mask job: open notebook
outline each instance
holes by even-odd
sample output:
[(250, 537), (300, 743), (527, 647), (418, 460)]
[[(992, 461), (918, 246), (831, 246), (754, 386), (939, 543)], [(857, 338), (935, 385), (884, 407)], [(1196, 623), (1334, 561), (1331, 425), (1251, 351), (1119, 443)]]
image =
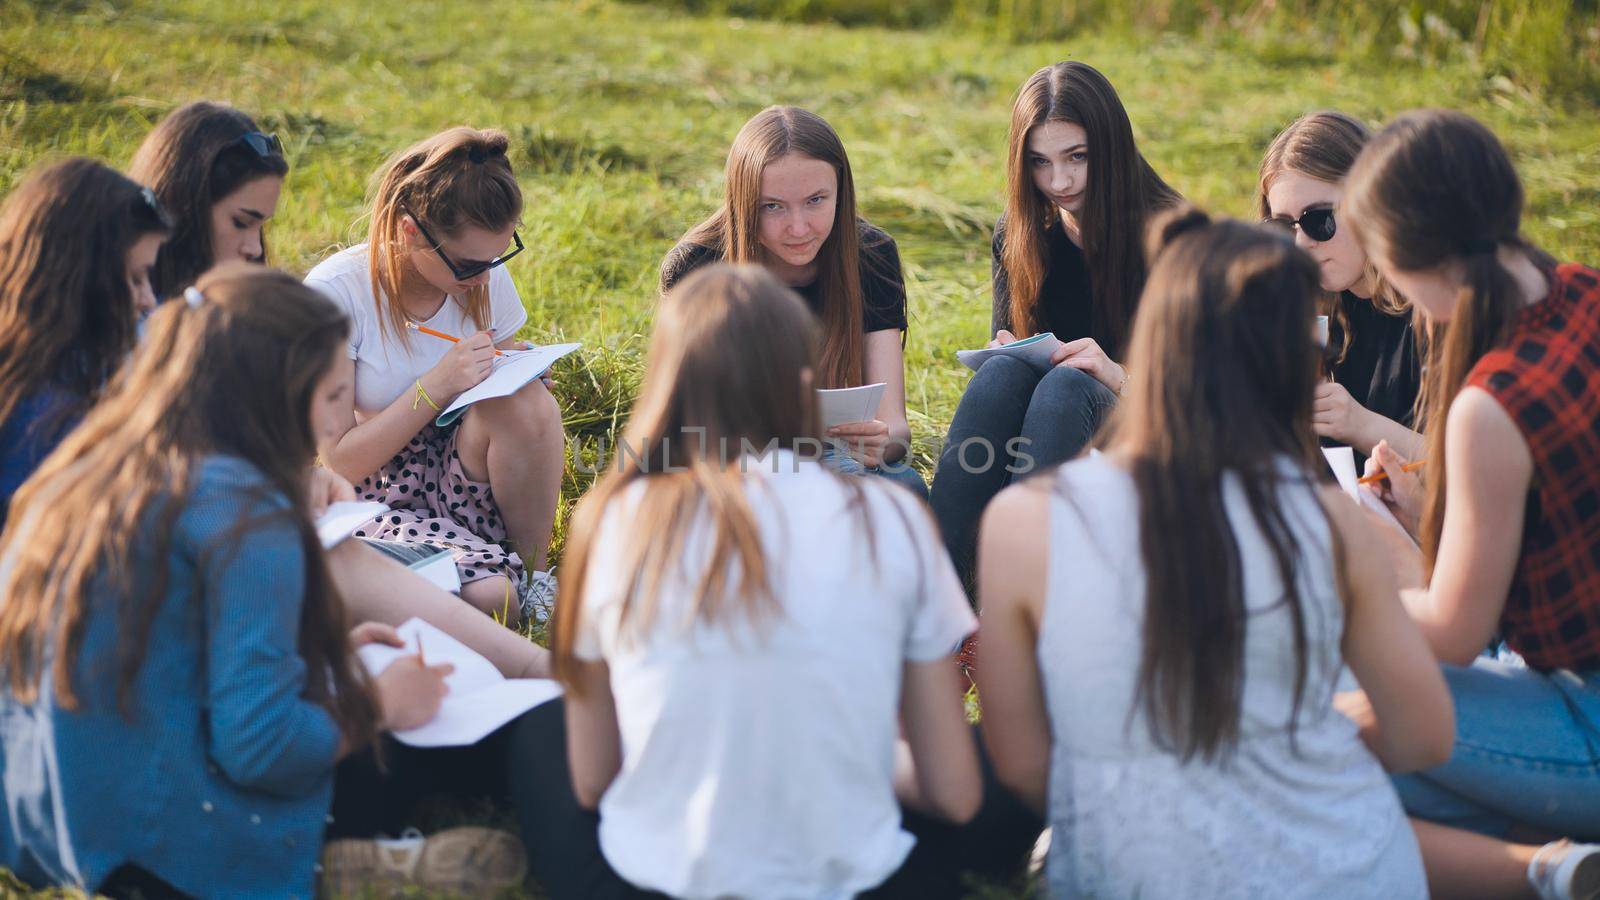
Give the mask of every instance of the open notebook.
[(523, 713), (562, 694), (560, 684), (550, 679), (506, 679), (487, 659), (433, 625), (415, 616), (396, 628), (407, 646), (403, 649), (380, 644), (366, 644), (357, 650), (360, 660), (374, 679), (399, 658), (418, 655), (419, 646), (426, 664), (452, 663), (454, 671), (445, 678), (448, 691), (437, 715), (423, 727), (393, 733), (395, 738), (408, 745), (422, 747), (465, 746), (479, 741)]
[(481, 383), (459, 395), (436, 419), (436, 424), (441, 427), (448, 426), (463, 414), (468, 405), (486, 399), (509, 396), (545, 373), (555, 362), (581, 347), (580, 343), (564, 343), (517, 351), (507, 351), (495, 358), (492, 371)]
[(1006, 344), (999, 347), (957, 351), (957, 359), (972, 370), (977, 371), (990, 357), (1002, 355), (1018, 357), (1040, 372), (1048, 372), (1051, 367), (1051, 357), (1062, 344), (1050, 331)]

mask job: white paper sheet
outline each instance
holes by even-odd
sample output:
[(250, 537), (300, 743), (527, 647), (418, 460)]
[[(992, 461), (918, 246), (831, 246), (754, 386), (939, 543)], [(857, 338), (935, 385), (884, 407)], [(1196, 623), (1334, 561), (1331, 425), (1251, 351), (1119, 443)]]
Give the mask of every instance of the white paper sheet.
[(974, 371), (978, 370), (985, 361), (996, 355), (1015, 356), (1027, 362), (1040, 372), (1047, 372), (1051, 366), (1050, 358), (1062, 344), (1052, 333), (1047, 332), (995, 348), (956, 351), (958, 360)]
[(355, 530), (378, 515), (389, 510), (385, 504), (371, 501), (343, 501), (330, 504), (322, 515), (317, 519), (316, 526), (323, 548), (331, 549), (350, 537)]
[(840, 389), (818, 389), (820, 412), (823, 428), (831, 428), (837, 425), (872, 421), (875, 417), (886, 386), (885, 382), (857, 387)]
[(537, 347), (527, 350), (506, 352), (495, 359), (492, 372), (483, 382), (459, 395), (436, 419), (436, 423), (443, 428), (456, 420), (470, 404), (481, 400), (511, 395), (546, 372), (557, 360), (582, 347), (578, 342)]
[(1369, 486), (1360, 484), (1355, 465), (1353, 449), (1348, 447), (1324, 447), (1323, 452), (1341, 488), (1361, 506), (1370, 510), (1387, 525), (1409, 535), (1378, 494)]
[(361, 662), (375, 678), (400, 657), (415, 656), (420, 645), (427, 665), (449, 662), (456, 668), (445, 680), (448, 691), (435, 718), (419, 728), (394, 733), (395, 738), (408, 745), (420, 747), (464, 746), (476, 743), (526, 711), (561, 695), (561, 685), (550, 679), (506, 679), (487, 659), (431, 624), (413, 617), (396, 629), (407, 644), (405, 649), (370, 643), (357, 650)]

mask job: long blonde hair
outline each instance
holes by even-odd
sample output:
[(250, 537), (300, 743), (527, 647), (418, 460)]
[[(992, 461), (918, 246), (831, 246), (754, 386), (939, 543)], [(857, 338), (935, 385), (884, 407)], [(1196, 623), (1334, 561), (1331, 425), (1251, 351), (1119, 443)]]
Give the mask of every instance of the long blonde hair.
[[(618, 566), (628, 576), (621, 616), (625, 636), (641, 633), (652, 625), (663, 580), (682, 563), (691, 526), (703, 515), (711, 521), (712, 549), (694, 590), (693, 613), (695, 621), (723, 623), (740, 614), (756, 625), (778, 612), (757, 520), (747, 499), (744, 453), (816, 442), (820, 425), (815, 393), (806, 375), (817, 359), (817, 325), (801, 299), (760, 266), (716, 264), (696, 271), (664, 297), (658, 310), (641, 397), (624, 432), (624, 453), (581, 502), (573, 518), (562, 566), (561, 599), (556, 608), (553, 646), (557, 676), (571, 684), (574, 645), (581, 618), (591, 556), (601, 523), (615, 500), (642, 483), (637, 506), (631, 508)], [(876, 552), (862, 477), (836, 476), (851, 494), (850, 509), (862, 516), (869, 557)]]
[(1040, 324), (1038, 313), (1047, 264), (1047, 233), (1062, 226), (1054, 205), (1035, 187), (1028, 165), (1028, 137), (1036, 126), (1053, 121), (1075, 123), (1085, 130), (1089, 154), (1088, 185), (1079, 221), (1092, 292), (1091, 335), (1109, 354), (1120, 355), (1132, 325), (1147, 271), (1143, 247), (1146, 217), (1181, 200), (1179, 194), (1164, 182), (1138, 151), (1127, 114), (1113, 87), (1099, 71), (1079, 61), (1066, 61), (1036, 70), (1018, 91), (1012, 107), (1006, 165), (1006, 211), (1000, 259), (1010, 293), (1009, 317), (1013, 332), (1022, 337), (1036, 332)]
[[(469, 224), (492, 232), (504, 231), (520, 218), (523, 199), (507, 156), (508, 138), (502, 131), (456, 127), (432, 136), (392, 156), (374, 176), (368, 242), (370, 279), (380, 307), (379, 329), (390, 339), (408, 342), (407, 315), (400, 301), (401, 289), (410, 270), (406, 242), (401, 233), (401, 220), (409, 213), (435, 236), (454, 236)], [(466, 310), (478, 328), (487, 328), (491, 320), (488, 284), (472, 287), (462, 299)]]
[(713, 249), (723, 261), (734, 263), (760, 263), (765, 255), (758, 238), (762, 173), (767, 165), (793, 152), (832, 165), (838, 181), (833, 228), (817, 255), (817, 282), (821, 299), (822, 338), (817, 376), (819, 387), (832, 388), (861, 385), (863, 378), (864, 339), (862, 329), (864, 298), (860, 275), (862, 223), (859, 219), (850, 162), (838, 134), (823, 118), (803, 108), (773, 105), (750, 119), (739, 131), (727, 157), (725, 200), (716, 212), (686, 233), (679, 243)]
[(28, 703), (36, 696), (47, 664), (58, 703), (69, 709), (78, 705), (73, 672), (90, 616), (117, 617), (117, 695), (124, 708), (146, 652), (155, 615), (168, 587), (167, 561), (177, 519), (193, 487), (198, 463), (209, 454), (242, 457), (266, 478), (260, 497), (239, 499), (244, 509), (287, 501), (288, 509), (243, 520), (211, 553), (232, 553), (250, 528), (274, 521), (290, 522), (298, 535), (307, 573), (297, 645), (307, 665), (306, 696), (328, 708), (353, 746), (365, 744), (376, 732), (378, 715), (365, 674), (348, 649), (346, 616), (305, 505), (305, 480), (317, 448), (309, 414), (314, 389), (347, 339), (348, 323), (336, 306), (286, 273), (234, 262), (202, 276), (197, 285), (206, 300), (194, 308), (183, 300), (167, 303), (153, 315), (148, 335), (99, 403), (15, 495), (9, 525), (0, 539), (0, 554), (11, 564), (0, 589), (0, 671), (11, 694)]

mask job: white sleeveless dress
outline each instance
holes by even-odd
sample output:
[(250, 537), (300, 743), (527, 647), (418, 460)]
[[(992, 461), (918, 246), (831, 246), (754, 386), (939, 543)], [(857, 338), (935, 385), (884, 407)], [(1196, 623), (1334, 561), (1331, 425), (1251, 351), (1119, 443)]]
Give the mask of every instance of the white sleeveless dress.
[(1139, 545), (1137, 494), (1127, 472), (1097, 454), (1065, 465), (1056, 476), (1051, 505), (1047, 603), (1037, 648), (1053, 739), (1048, 809), (1053, 830), (1047, 878), (1054, 897), (1143, 898), (1420, 898), (1428, 896), (1417, 845), (1389, 780), (1348, 719), (1330, 708), (1344, 619), (1333, 576), (1328, 529), (1313, 488), (1284, 463), (1282, 497), (1304, 557), (1298, 570), (1309, 645), (1307, 683), (1292, 750), (1289, 735), (1295, 660), (1291, 614), (1279, 602), (1281, 579), (1235, 481), (1223, 491), (1245, 569), (1247, 623), (1240, 743), (1227, 763), (1183, 762), (1153, 743), (1136, 690), (1146, 586)]

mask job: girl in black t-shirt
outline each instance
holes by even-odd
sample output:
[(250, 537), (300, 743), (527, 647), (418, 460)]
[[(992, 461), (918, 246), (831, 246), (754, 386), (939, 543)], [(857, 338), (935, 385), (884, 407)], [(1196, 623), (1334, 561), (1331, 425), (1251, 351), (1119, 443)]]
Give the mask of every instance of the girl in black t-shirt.
[(907, 459), (911, 436), (904, 403), (903, 335), (907, 326), (905, 288), (896, 244), (890, 236), (857, 216), (851, 167), (839, 136), (821, 116), (795, 107), (773, 106), (754, 116), (739, 132), (727, 158), (725, 203), (680, 240), (662, 262), (660, 285), (663, 294), (694, 269), (714, 261), (759, 263), (798, 293), (819, 319), (823, 330), (822, 359), (814, 380), (818, 388), (843, 388), (883, 382), (886, 386), (874, 419), (829, 428), (826, 435), (837, 443), (824, 456), (837, 470), (881, 473), (925, 496), (926, 487)]
[(1014, 357), (991, 357), (972, 378), (952, 421), (935, 476), (931, 502), (956, 566), (970, 586), (977, 527), (984, 506), (1014, 477), (1070, 459), (1085, 448), (1128, 378), (1116, 359), (1121, 353), (1145, 281), (1144, 226), (1149, 214), (1180, 199), (1139, 154), (1126, 112), (1112, 86), (1099, 71), (1081, 62), (1069, 61), (1039, 69), (1025, 82), (1014, 101), (1008, 142), (1006, 211), (996, 225), (993, 241), (992, 347), (1047, 331), (1063, 342), (1044, 374)]
[(1370, 138), (1370, 130), (1353, 116), (1324, 110), (1300, 117), (1274, 138), (1261, 164), (1257, 194), (1261, 218), (1292, 230), (1295, 242), (1318, 261), (1330, 321), (1328, 346), (1333, 379), (1317, 386), (1313, 425), (1324, 440), (1349, 445), (1360, 455), (1416, 457), (1422, 438), (1411, 426), (1421, 378), (1417, 343), (1407, 302), (1381, 279), (1348, 228), (1341, 228), (1334, 209), (1343, 197), (1343, 179)]

